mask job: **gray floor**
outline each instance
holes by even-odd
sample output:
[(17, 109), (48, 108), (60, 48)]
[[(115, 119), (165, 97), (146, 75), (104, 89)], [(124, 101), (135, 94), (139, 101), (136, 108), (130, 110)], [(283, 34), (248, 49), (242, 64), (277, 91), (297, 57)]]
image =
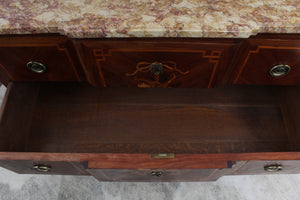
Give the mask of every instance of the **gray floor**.
[[(20, 175), (2, 168), (0, 168), (0, 200), (296, 200), (300, 199), (300, 174), (294, 175), (279, 175), (257, 176), (225, 176), (214, 182), (182, 183), (114, 183), (100, 182), (92, 177), (84, 176), (63, 176), (41, 175)], [(2, 102), (6, 87), (0, 86), (0, 102)]]
[(272, 200), (298, 200), (300, 197), (300, 175), (284, 175), (252, 176), (225, 176), (214, 182), (182, 183), (114, 183), (100, 182), (92, 177), (82, 176), (61, 176), (39, 175), (19, 175), (0, 167), (0, 200), (69, 200), (162, 200)]

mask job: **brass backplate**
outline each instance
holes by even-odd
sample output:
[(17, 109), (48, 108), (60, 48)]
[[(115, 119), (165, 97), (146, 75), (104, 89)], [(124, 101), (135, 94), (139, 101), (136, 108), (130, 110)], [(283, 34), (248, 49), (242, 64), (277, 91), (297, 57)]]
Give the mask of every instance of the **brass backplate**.
[(155, 154), (151, 154), (151, 158), (154, 159), (169, 158), (175, 158), (175, 154), (173, 153), (159, 153)]

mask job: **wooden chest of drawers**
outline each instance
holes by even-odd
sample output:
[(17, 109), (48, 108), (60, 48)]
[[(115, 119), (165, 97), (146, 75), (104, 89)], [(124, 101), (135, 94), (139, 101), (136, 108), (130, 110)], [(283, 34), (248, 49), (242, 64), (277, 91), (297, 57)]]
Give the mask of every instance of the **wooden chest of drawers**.
[[(56, 35), (35, 38), (29, 36), (19, 37), (14, 41), (7, 37), (4, 45), (0, 46), (0, 51), (8, 53), (0, 56), (0, 79), (9, 87), (1, 109), (0, 132), (0, 166), (22, 173), (91, 175), (102, 181), (213, 181), (224, 175), (288, 173), (298, 173), (300, 154), (300, 90), (298, 78), (300, 38), (298, 35), (263, 35), (247, 39), (78, 39), (72, 40)], [(43, 73), (37, 73), (28, 66), (27, 62), (38, 62), (47, 68)]]

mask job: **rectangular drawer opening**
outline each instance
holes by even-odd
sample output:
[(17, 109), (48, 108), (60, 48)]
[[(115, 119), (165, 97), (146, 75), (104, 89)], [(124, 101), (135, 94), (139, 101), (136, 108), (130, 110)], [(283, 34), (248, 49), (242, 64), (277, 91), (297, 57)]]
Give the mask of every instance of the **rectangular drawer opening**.
[(236, 86), (225, 88), (204, 89), (164, 88), (97, 88), (84, 83), (27, 83), (15, 82), (10, 84), (1, 111), (0, 152), (46, 152), (71, 153), (211, 153), (281, 152), (294, 151), (299, 150), (300, 138), (300, 87), (268, 86)]

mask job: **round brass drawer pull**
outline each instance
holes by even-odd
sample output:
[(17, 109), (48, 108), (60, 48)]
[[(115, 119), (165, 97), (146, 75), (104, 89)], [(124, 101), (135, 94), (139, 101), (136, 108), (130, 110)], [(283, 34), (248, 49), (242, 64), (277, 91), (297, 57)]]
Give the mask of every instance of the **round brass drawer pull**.
[(270, 172), (277, 172), (282, 170), (283, 168), (283, 166), (281, 165), (267, 165), (269, 166), (265, 166), (264, 169), (265, 171)]
[(37, 62), (28, 62), (27, 65), (28, 69), (32, 71), (33, 72), (41, 74), (41, 73), (45, 73), (47, 68), (46, 67), (44, 64)]
[(161, 177), (163, 173), (162, 171), (152, 171), (151, 174), (152, 176)]
[(290, 69), (290, 66), (282, 64), (278, 65), (277, 65), (271, 68), (270, 73), (270, 75), (276, 77), (283, 76), (289, 73)]
[(32, 169), (36, 170), (37, 171), (44, 172), (48, 172), (52, 169), (50, 168), (52, 167), (43, 165), (35, 164), (37, 165), (33, 165)]

